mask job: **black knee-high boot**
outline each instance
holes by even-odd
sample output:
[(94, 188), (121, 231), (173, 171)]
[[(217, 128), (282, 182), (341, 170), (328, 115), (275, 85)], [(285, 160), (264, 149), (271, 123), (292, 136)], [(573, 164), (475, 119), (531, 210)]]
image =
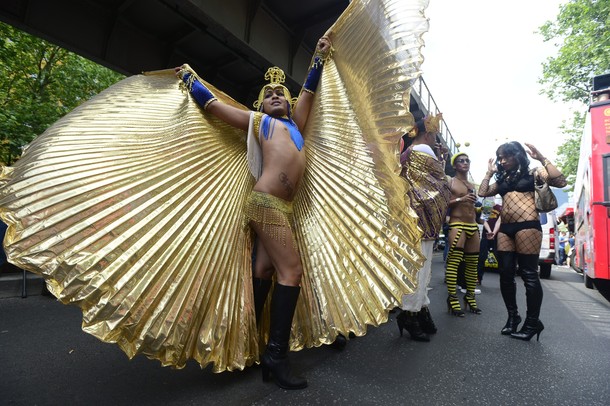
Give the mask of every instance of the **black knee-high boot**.
[(290, 365), (287, 354), (289, 349), (289, 342), (293, 317), (301, 287), (286, 286), (276, 283), (272, 297), (271, 308), (271, 320), (269, 341), (266, 350), (261, 359), (263, 379), (265, 382), (272, 378), (278, 386), (284, 389), (302, 389), (307, 387), (307, 381), (303, 378), (292, 376), (290, 369)]
[(540, 312), (543, 296), (543, 292), (538, 273), (538, 255), (534, 254), (518, 254), (519, 266), (522, 272), (522, 277), (526, 291), (527, 314), (526, 319), (520, 331), (516, 333), (512, 333), (511, 337), (529, 341), (536, 334), (538, 341), (540, 333), (545, 327), (539, 319)]
[(501, 330), (501, 334), (506, 335), (516, 332), (521, 320), (518, 310), (516, 299), (516, 293), (515, 270), (516, 265), (515, 260), (515, 253), (513, 252), (498, 251), (496, 254), (498, 259), (500, 272), (500, 286), (501, 292), (508, 314), (508, 318), (506, 324)]
[(260, 324), (260, 320), (263, 309), (268, 296), (272, 281), (269, 279), (265, 279), (253, 277), (253, 291), (257, 328)]

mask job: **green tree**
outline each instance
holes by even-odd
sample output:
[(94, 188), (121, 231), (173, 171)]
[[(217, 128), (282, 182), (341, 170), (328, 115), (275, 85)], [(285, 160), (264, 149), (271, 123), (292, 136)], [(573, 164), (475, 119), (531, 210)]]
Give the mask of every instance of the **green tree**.
[(79, 56), (60, 47), (21, 31), (0, 21), (0, 162), (9, 165), (20, 156), (22, 147), (31, 141), (53, 123), (80, 104), (114, 83), (122, 79), (122, 75)]
[(585, 121), (585, 111), (575, 111), (571, 122), (564, 121), (560, 128), (566, 137), (566, 141), (558, 147), (557, 158), (557, 165), (566, 177), (568, 182), (568, 190), (573, 191), (579, 160), (582, 131)]
[[(548, 58), (543, 65), (542, 76), (538, 82), (544, 87), (542, 91), (550, 100), (569, 102), (576, 101), (588, 106), (592, 77), (610, 71), (610, 0), (571, 0), (560, 7), (559, 12), (555, 21), (548, 21), (539, 28), (545, 42), (550, 42), (558, 48), (557, 56)], [(580, 142), (585, 116), (583, 111), (574, 112), (572, 122), (564, 122), (561, 129), (567, 140), (557, 149), (558, 166), (567, 178), (572, 191), (576, 176), (580, 147)]]
[(610, 0), (572, 0), (561, 6), (556, 21), (548, 21), (539, 29), (544, 41), (553, 43), (558, 49), (557, 56), (548, 58), (543, 65), (542, 77), (539, 81), (544, 87), (543, 91), (551, 100), (572, 101), (580, 101), (588, 105), (591, 80), (593, 76), (604, 73), (610, 70)]

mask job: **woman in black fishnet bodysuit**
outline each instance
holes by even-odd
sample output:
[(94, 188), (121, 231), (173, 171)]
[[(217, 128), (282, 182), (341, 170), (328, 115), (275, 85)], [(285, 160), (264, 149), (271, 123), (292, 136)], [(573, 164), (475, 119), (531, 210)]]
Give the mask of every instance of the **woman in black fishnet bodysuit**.
[[(562, 173), (531, 144), (524, 143), (530, 150), (525, 150), (521, 144), (513, 141), (502, 145), (497, 149), (496, 157), (489, 160), (487, 172), (479, 188), (479, 195), (485, 197), (500, 194), (503, 200), (501, 213), (502, 221), (497, 239), (497, 251), (500, 273), (500, 284), (502, 296), (508, 312), (508, 319), (501, 333), (518, 339), (529, 340), (535, 335), (539, 336), (544, 327), (539, 317), (543, 294), (541, 283), (537, 272), (539, 255), (542, 239), (542, 233), (539, 215), (535, 207), (534, 182), (547, 182), (550, 186), (563, 187), (568, 183)], [(517, 308), (515, 275), (517, 263), (521, 270), (526, 292), (527, 312), (526, 319), (520, 331), (516, 332), (521, 319)], [(543, 168), (536, 168), (535, 172), (530, 173), (528, 156), (542, 164)], [(495, 173), (496, 182), (489, 186), (489, 181)]]

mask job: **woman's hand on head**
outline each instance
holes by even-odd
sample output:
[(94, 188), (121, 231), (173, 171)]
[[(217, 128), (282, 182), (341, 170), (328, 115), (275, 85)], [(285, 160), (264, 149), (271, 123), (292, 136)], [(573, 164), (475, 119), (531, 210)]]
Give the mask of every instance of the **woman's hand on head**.
[(488, 172), (495, 173), (497, 170), (496, 163), (496, 159), (494, 158), (490, 158), (488, 161)]
[(537, 148), (531, 144), (527, 143), (523, 143), (530, 149), (526, 150), (527, 154), (533, 159), (541, 161), (545, 159), (543, 155), (539, 152)]

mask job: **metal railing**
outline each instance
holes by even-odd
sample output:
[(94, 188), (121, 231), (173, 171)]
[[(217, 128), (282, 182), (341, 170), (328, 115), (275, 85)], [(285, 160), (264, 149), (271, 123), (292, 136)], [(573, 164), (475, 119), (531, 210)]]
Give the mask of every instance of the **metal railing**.
[[(430, 114), (436, 115), (441, 112), (438, 107), (423, 77), (419, 76), (416, 80), (413, 87), (414, 94), (411, 95), (417, 99), (421, 108), (425, 115)], [(446, 145), (449, 150), (450, 156), (458, 152), (458, 147), (451, 133), (445, 120), (441, 120), (441, 136)]]
[[(426, 83), (422, 76), (419, 76), (413, 84), (411, 96), (415, 98), (424, 114), (431, 114), (436, 115), (441, 112)], [(445, 120), (442, 118), (440, 132), (442, 140), (449, 151), (449, 156), (451, 157), (460, 150), (458, 144), (453, 137)], [(454, 170), (449, 161), (447, 161), (445, 172), (452, 175), (454, 174)], [(472, 181), (472, 176), (469, 172), (469, 177)]]

